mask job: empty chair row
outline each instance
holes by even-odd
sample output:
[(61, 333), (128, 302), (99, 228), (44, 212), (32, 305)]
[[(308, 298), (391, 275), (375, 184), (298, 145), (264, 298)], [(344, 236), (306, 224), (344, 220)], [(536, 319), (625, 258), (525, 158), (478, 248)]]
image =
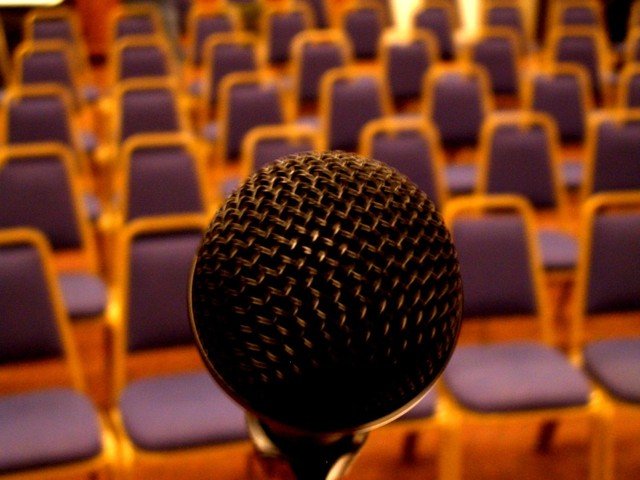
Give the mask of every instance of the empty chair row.
[[(613, 440), (609, 408), (636, 408), (640, 402), (636, 359), (640, 353), (637, 336), (594, 342), (600, 331), (611, 331), (603, 314), (628, 313), (631, 332), (637, 332), (637, 253), (640, 228), (640, 195), (637, 191), (620, 194), (603, 194), (590, 198), (582, 210), (578, 293), (574, 307), (575, 321), (570, 325), (572, 361), (560, 350), (545, 291), (532, 208), (524, 198), (510, 195), (465, 197), (450, 201), (443, 212), (456, 246), (465, 293), (465, 328), (460, 343), (437, 386), (401, 421), (411, 421), (410, 428), (436, 427), (442, 435), (439, 447), (442, 479), (459, 479), (465, 468), (461, 434), (470, 422), (523, 421), (590, 421), (584, 444), (590, 444), (589, 479), (613, 479)], [(3, 445), (0, 472), (25, 472), (31, 470), (46, 476), (63, 467), (97, 470), (108, 467), (127, 475), (146, 465), (162, 465), (178, 455), (206, 455), (215, 446), (247, 440), (243, 412), (225, 396), (201, 367), (130, 379), (127, 375), (129, 360), (137, 353), (169, 353), (177, 347), (196, 354), (188, 320), (187, 292), (190, 272), (208, 218), (197, 214), (136, 220), (123, 229), (115, 255), (117, 267), (108, 323), (110, 333), (108, 416), (115, 428), (112, 432), (83, 394), (82, 375), (52, 267), (51, 249), (43, 236), (30, 229), (4, 230), (0, 234), (0, 274), (4, 288), (0, 293), (2, 331), (12, 333), (0, 335), (5, 368), (26, 359), (53, 358), (66, 351), (72, 379), (72, 390), (46, 389), (1, 397), (0, 405), (5, 421), (0, 440)], [(29, 447), (28, 454), (9, 448), (17, 437)], [(591, 330), (591, 321), (604, 322), (604, 330)], [(44, 440), (58, 438), (56, 446)], [(46, 424), (47, 435), (38, 428)], [(502, 329), (490, 328), (500, 322)]]

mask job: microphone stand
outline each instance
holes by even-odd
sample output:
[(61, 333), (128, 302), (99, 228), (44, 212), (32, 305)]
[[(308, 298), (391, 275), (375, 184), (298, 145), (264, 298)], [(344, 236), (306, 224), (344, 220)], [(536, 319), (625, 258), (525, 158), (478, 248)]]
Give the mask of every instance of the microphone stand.
[(282, 458), (287, 462), (296, 480), (338, 480), (346, 473), (368, 436), (368, 432), (342, 433), (318, 435), (311, 435), (279, 430), (262, 422), (252, 415), (247, 414), (247, 422), (249, 435), (259, 455), (266, 458)]

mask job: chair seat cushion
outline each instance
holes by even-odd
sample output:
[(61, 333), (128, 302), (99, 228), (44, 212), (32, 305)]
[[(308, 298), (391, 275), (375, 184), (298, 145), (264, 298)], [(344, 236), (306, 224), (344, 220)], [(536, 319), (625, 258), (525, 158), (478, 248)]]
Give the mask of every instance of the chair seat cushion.
[(63, 298), (70, 317), (73, 319), (79, 319), (96, 317), (104, 314), (107, 302), (107, 292), (105, 283), (99, 276), (87, 273), (65, 273), (60, 275), (59, 280)]
[(70, 389), (57, 388), (48, 390), (11, 395), (0, 398), (0, 473), (56, 465), (89, 459), (99, 454), (102, 448), (102, 438), (97, 414), (91, 402), (84, 395)]
[(457, 195), (468, 194), (474, 191), (476, 187), (477, 177), (477, 167), (473, 164), (455, 164), (453, 165), (448, 165), (445, 172), (447, 184), (449, 189), (452, 194)]
[(202, 135), (205, 139), (209, 141), (214, 142), (218, 140), (219, 133), (218, 122), (210, 122), (204, 126), (202, 131)]
[(569, 189), (573, 190), (578, 189), (582, 185), (583, 173), (584, 169), (582, 163), (578, 161), (572, 161), (563, 163), (562, 168), (562, 176), (564, 185)]
[(243, 410), (233, 402), (211, 378), (206, 372), (188, 373), (147, 378), (130, 383), (123, 392), (120, 401), (120, 408), (125, 428), (132, 441), (141, 448), (156, 451), (199, 446), (247, 439), (245, 420)]
[(627, 402), (640, 403), (640, 338), (633, 338), (629, 339), (611, 339), (594, 342), (587, 345), (584, 351), (584, 366), (588, 373), (594, 378), (613, 396)]
[(538, 238), (543, 265), (546, 270), (561, 270), (572, 269), (576, 267), (578, 255), (578, 242), (576, 237), (566, 232), (549, 230), (539, 231)]
[(423, 419), (431, 417), (435, 412), (437, 395), (435, 390), (431, 389), (414, 407), (403, 415), (399, 420), (408, 420)]
[(506, 344), (463, 346), (457, 349), (443, 375), (445, 385), (460, 404), (469, 409), (483, 413), (569, 407), (583, 405), (589, 401), (589, 384), (586, 375), (569, 363), (561, 353), (544, 345), (530, 342), (515, 342)]

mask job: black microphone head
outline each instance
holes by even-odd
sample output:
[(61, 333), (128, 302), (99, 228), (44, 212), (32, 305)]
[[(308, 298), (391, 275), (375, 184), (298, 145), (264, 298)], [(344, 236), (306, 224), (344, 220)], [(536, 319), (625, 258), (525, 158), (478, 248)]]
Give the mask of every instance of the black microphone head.
[(255, 173), (229, 197), (217, 213), (205, 235), (195, 263), (190, 294), (192, 325), (203, 359), (215, 378), (242, 406), (266, 422), (300, 432), (325, 433), (367, 429), (393, 419), (418, 401), (443, 370), (457, 341), (461, 323), (462, 290), (456, 253), (448, 232), (429, 198), (403, 175), (379, 162), (344, 152), (306, 153), (285, 157)]

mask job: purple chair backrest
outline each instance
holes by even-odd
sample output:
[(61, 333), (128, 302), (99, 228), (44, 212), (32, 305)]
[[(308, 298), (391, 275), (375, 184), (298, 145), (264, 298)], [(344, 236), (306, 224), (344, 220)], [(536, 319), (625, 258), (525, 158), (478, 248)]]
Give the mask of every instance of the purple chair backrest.
[(464, 287), (464, 317), (531, 314), (536, 311), (534, 287), (532, 282), (533, 274), (530, 267), (530, 255), (524, 223), (520, 216), (504, 214), (477, 218), (457, 218), (451, 228), (459, 258), (462, 280)]
[(576, 25), (595, 26), (599, 25), (599, 19), (596, 12), (592, 8), (585, 6), (577, 6), (568, 6), (563, 11), (560, 20), (561, 25)]
[(147, 77), (166, 76), (171, 72), (168, 64), (168, 60), (163, 49), (150, 45), (131, 46), (124, 49), (120, 58), (120, 80), (141, 77)]
[(23, 58), (22, 65), (22, 84), (57, 83), (68, 88), (74, 88), (73, 81), (72, 67), (66, 54), (61, 50), (53, 50), (49, 51), (36, 51)]
[(640, 190), (640, 122), (636, 121), (630, 122), (603, 121), (598, 126), (596, 136), (597, 142), (595, 152), (592, 193), (620, 190)]
[(513, 94), (517, 92), (518, 88), (518, 76), (517, 53), (515, 50), (516, 46), (506, 38), (502, 37), (485, 37), (478, 41), (473, 48), (473, 61), (485, 68), (490, 78), (493, 92), (504, 94)]
[(59, 357), (62, 353), (62, 346), (57, 329), (51, 298), (40, 255), (36, 248), (30, 244), (0, 244), (0, 316), (0, 365), (9, 363)]
[(640, 309), (640, 274), (640, 214), (636, 212), (599, 213), (594, 220), (592, 234), (592, 243), (589, 260), (589, 280), (587, 288), (587, 313), (601, 313)]
[(631, 108), (636, 108), (640, 107), (640, 75), (636, 74), (631, 76), (628, 82), (627, 87), (627, 93), (626, 98), (623, 99), (625, 106)]
[(432, 120), (439, 131), (444, 145), (449, 146), (456, 146), (473, 145), (477, 143), (479, 132), (485, 116), (483, 105), (483, 92), (477, 77), (470, 77), (455, 73), (447, 73), (439, 78), (432, 91), (433, 99), (433, 107), (431, 115)]
[(325, 0), (300, 0), (303, 4), (308, 5), (313, 13), (315, 21), (315, 27), (323, 29), (329, 27), (328, 12), (328, 7)]
[(344, 31), (346, 35), (350, 40), (352, 44), (355, 57), (362, 59), (376, 57), (380, 37), (384, 28), (384, 24), (383, 20), (379, 15), (377, 9), (363, 7), (348, 12), (344, 21)]
[(188, 316), (187, 293), (191, 268), (203, 233), (199, 230), (169, 233), (140, 235), (133, 240), (130, 247), (128, 314), (128, 350), (132, 352), (149, 349), (192, 344), (193, 339)]
[(275, 84), (267, 84), (251, 83), (234, 86), (231, 90), (228, 101), (229, 116), (226, 120), (228, 124), (227, 153), (227, 158), (234, 158), (238, 156), (243, 139), (247, 132), (257, 126), (283, 123), (284, 117), (281, 100), (281, 93)]
[(601, 86), (602, 82), (599, 65), (601, 61), (596, 44), (592, 38), (580, 36), (565, 36), (560, 39), (555, 54), (555, 61), (563, 63), (576, 63), (583, 66), (588, 73), (591, 81), (591, 85), (595, 98), (599, 99), (601, 95)]
[(253, 162), (254, 166), (254, 172), (262, 168), (276, 160), (285, 156), (302, 152), (314, 150), (314, 146), (311, 141), (304, 140), (292, 141), (288, 139), (283, 138), (279, 139), (265, 139), (258, 142), (255, 147)]
[(525, 32), (524, 23), (521, 10), (517, 7), (505, 6), (495, 6), (488, 10), (486, 18), (486, 23), (488, 26), (503, 27), (508, 27), (514, 29), (521, 38)]
[(397, 99), (416, 98), (420, 96), (422, 88), (422, 82), (424, 75), (431, 65), (424, 42), (420, 40), (416, 40), (406, 44), (393, 44), (388, 46), (388, 60), (387, 69), (385, 75), (388, 79), (392, 95)]
[(132, 15), (123, 17), (117, 22), (116, 31), (116, 38), (122, 38), (131, 35), (144, 35), (157, 33), (153, 20), (148, 15)]
[(552, 156), (552, 142), (546, 130), (538, 126), (531, 126), (531, 128), (521, 128), (516, 125), (502, 125), (493, 131), (490, 148), (488, 154), (488, 172), (487, 193), (493, 194), (508, 193), (518, 194), (527, 198), (535, 207), (544, 208), (557, 206), (557, 200), (554, 187)]
[(69, 176), (61, 159), (54, 156), (41, 156), (27, 159), (23, 158), (14, 160), (9, 159), (0, 170), (0, 228), (7, 228), (24, 226), (36, 228), (44, 233), (54, 250), (74, 248), (81, 247), (81, 238)]
[(453, 29), (452, 20), (447, 9), (436, 7), (427, 7), (418, 10), (414, 15), (413, 22), (414, 27), (426, 30), (434, 34), (438, 41), (441, 58), (447, 60), (452, 59), (455, 55), (453, 39)]
[(340, 79), (333, 84), (330, 101), (331, 105), (331, 114), (328, 120), (330, 127), (330, 136), (328, 140), (329, 148), (348, 151), (356, 151), (362, 127), (371, 120), (384, 116), (382, 100), (381, 86), (375, 77), (367, 76), (353, 79)]
[(536, 75), (533, 80), (533, 99), (531, 109), (549, 114), (557, 124), (562, 141), (580, 141), (584, 139), (587, 112), (585, 110), (585, 101), (577, 76), (561, 74), (562, 75)]
[(218, 33), (225, 33), (232, 32), (234, 28), (233, 22), (228, 15), (221, 12), (214, 15), (210, 15), (199, 18), (196, 27), (194, 51), (194, 60), (196, 64), (200, 64), (202, 60), (202, 51), (205, 41), (210, 35)]
[(391, 135), (383, 132), (378, 133), (372, 140), (371, 155), (374, 159), (381, 161), (396, 169), (401, 173), (405, 175), (427, 194), (432, 201), (438, 206), (442, 206), (438, 194), (432, 161), (432, 147), (419, 131), (412, 131), (407, 129)]
[(5, 113), (8, 117), (8, 132), (7, 139), (8, 143), (29, 143), (54, 141), (69, 145), (74, 145), (71, 133), (70, 118), (70, 113), (67, 106), (61, 97), (54, 95), (44, 95), (40, 96), (26, 96), (12, 100)]
[(47, 18), (34, 21), (33, 28), (33, 36), (34, 40), (49, 40), (58, 39), (73, 42), (76, 40), (75, 39), (72, 26), (66, 18)]
[(307, 28), (307, 23), (304, 14), (300, 11), (292, 11), (290, 12), (280, 12), (270, 17), (271, 25), (269, 29), (269, 36), (267, 40), (269, 45), (269, 61), (273, 63), (281, 63), (289, 60), (290, 56), (290, 46), (293, 39), (297, 34), (303, 31)]
[(167, 214), (204, 212), (204, 208), (195, 160), (189, 151), (178, 146), (151, 148), (141, 148), (134, 150), (129, 161), (129, 192), (127, 220), (131, 220), (136, 218)]
[(212, 84), (210, 92), (209, 103), (213, 104), (217, 98), (219, 85), (223, 78), (230, 73), (246, 71), (253, 71), (257, 70), (257, 54), (254, 46), (250, 44), (240, 43), (226, 43), (218, 45), (215, 49), (212, 65), (213, 73), (211, 77)]
[(313, 43), (305, 45), (303, 49), (301, 61), (300, 96), (300, 100), (306, 101), (318, 99), (319, 87), (321, 76), (330, 69), (344, 66), (347, 62), (339, 45), (329, 42), (322, 42), (320, 43)]
[(122, 141), (137, 133), (170, 132), (179, 131), (181, 127), (179, 120), (179, 114), (174, 95), (168, 89), (159, 88), (155, 89), (144, 89), (127, 91), (122, 100), (122, 124), (120, 141)]

